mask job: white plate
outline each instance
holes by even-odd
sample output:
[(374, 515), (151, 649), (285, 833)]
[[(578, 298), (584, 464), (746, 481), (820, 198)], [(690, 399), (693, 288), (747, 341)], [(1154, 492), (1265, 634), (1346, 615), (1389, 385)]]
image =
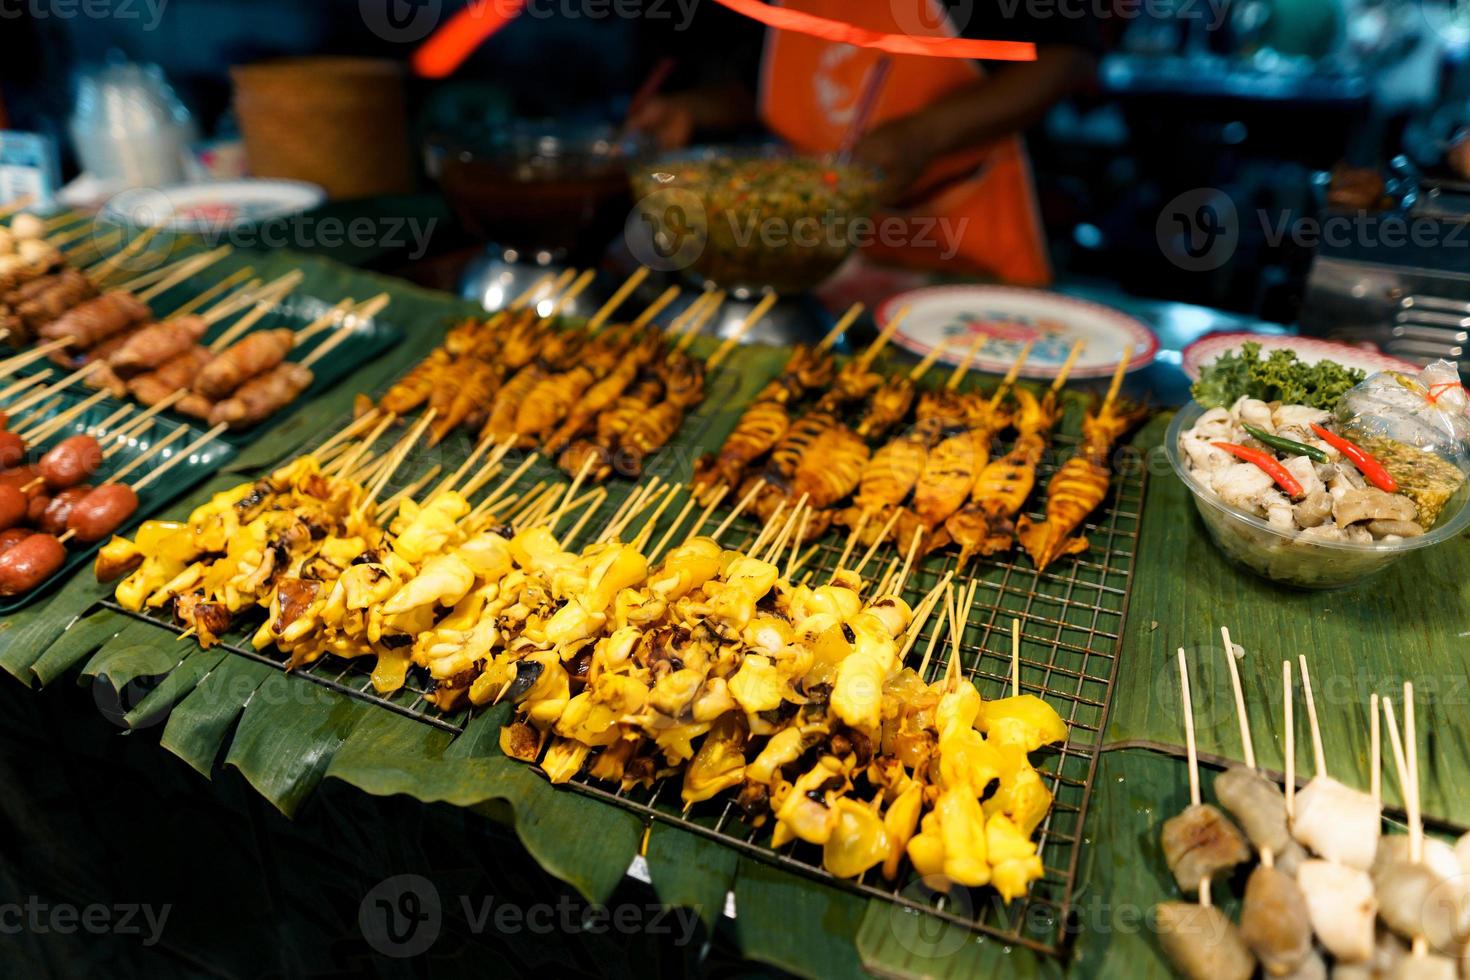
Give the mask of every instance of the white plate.
[(319, 185), (299, 181), (267, 179), (242, 180), (183, 184), (157, 189), (140, 188), (123, 192), (111, 198), (102, 211), (102, 218), (118, 223), (187, 232), (205, 232), (251, 225), (308, 211), (325, 202), (327, 194)]
[(1237, 333), (1209, 335), (1188, 346), (1182, 353), (1182, 368), (1191, 381), (1198, 379), (1204, 367), (1212, 363), (1224, 352), (1236, 349), (1244, 342), (1253, 341), (1260, 344), (1263, 356), (1278, 348), (1296, 351), (1300, 362), (1314, 364), (1322, 360), (1334, 361), (1346, 367), (1359, 369), (1369, 374), (1384, 370), (1394, 370), (1416, 375), (1421, 371), (1421, 366), (1383, 354), (1377, 351), (1310, 337)]
[(1132, 347), (1129, 372), (1151, 364), (1158, 347), (1157, 339), (1144, 323), (1107, 306), (1043, 290), (992, 285), (954, 285), (929, 287), (893, 296), (880, 305), (875, 317), (881, 330), (902, 307), (909, 306), (909, 313), (893, 338), (894, 342), (922, 356), (947, 339), (951, 342), (939, 359), (952, 364), (962, 360), (975, 334), (984, 333), (989, 336), (972, 365), (975, 370), (998, 374), (1007, 372), (1027, 341), (1035, 343), (1020, 375), (1039, 379), (1054, 378), (1077, 340), (1085, 340), (1085, 346), (1069, 376), (1079, 379), (1109, 377), (1126, 350)]

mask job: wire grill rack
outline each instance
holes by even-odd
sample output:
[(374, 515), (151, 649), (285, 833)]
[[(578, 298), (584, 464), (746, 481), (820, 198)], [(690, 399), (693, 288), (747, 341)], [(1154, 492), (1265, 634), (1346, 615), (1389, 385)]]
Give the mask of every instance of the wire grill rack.
[[(1072, 932), (1069, 917), (1084, 841), (1082, 835), (1115, 680), (1124, 618), (1130, 597), (1147, 474), (1142, 458), (1126, 449), (1118, 455), (1109, 496), (1082, 529), (1092, 546), (1077, 558), (1063, 558), (1039, 574), (1022, 553), (974, 559), (956, 579), (977, 582), (974, 604), (963, 629), (959, 670), (988, 699), (1010, 694), (1010, 631), (1013, 618), (1021, 624), (1020, 678), (1022, 691), (1044, 697), (1070, 726), (1069, 741), (1031, 757), (1055, 799), (1036, 837), (1045, 872), (1024, 897), (1006, 905), (992, 890), (935, 892), (905, 869), (896, 882), (886, 881), (875, 867), (858, 881), (838, 879), (821, 867), (821, 849), (798, 841), (777, 850), (769, 847), (770, 824), (758, 829), (747, 823), (729, 793), (684, 810), (677, 780), (662, 779), (649, 789), (617, 790), (579, 774), (566, 787), (639, 814), (645, 821), (672, 825), (722, 843), (746, 855), (856, 893), (927, 913), (1006, 942), (1052, 955), (1066, 955)], [(294, 672), (315, 683), (456, 734), (463, 730), (468, 711), (441, 712), (431, 704), (425, 678), (412, 671), (405, 688), (384, 698), (371, 687), (371, 659), (326, 658)], [(644, 471), (678, 474), (707, 439), (714, 412), (694, 412), (677, 438)], [(456, 433), (435, 450), (419, 453), (396, 474), (393, 489), (410, 484), (434, 465), (463, 460), (473, 446), (468, 436)], [(908, 583), (906, 596), (913, 604), (954, 566), (954, 552), (940, 552), (922, 561)], [(839, 527), (817, 542), (803, 569), (820, 582), (837, 566), (845, 539)], [(615, 477), (581, 540), (593, 538), (634, 486)], [(236, 655), (284, 669), (279, 659), (255, 651), (247, 641), (254, 624), (244, 624), (220, 645)], [(1075, 447), (1075, 440), (1061, 436), (1038, 470), (1040, 489)], [(721, 540), (734, 547), (759, 532), (759, 520), (741, 515)], [(519, 492), (559, 473), (543, 460), (516, 481)], [(950, 641), (937, 642), (926, 680), (943, 676), (948, 668)], [(908, 661), (916, 665), (941, 620), (936, 614), (922, 630)], [(130, 614), (179, 633), (182, 628), (157, 612)], [(1043, 491), (1031, 503), (1031, 516), (1042, 518)], [(727, 508), (712, 515), (706, 532), (730, 512)]]

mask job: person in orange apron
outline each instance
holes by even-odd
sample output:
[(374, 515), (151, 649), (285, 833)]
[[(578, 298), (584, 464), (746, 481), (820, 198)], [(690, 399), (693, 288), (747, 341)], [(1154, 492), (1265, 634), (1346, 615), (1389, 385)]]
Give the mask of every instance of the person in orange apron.
[[(800, 151), (820, 154), (837, 150), (853, 117), (865, 79), (881, 58), (890, 58), (889, 73), (854, 156), (885, 173), (884, 203), (890, 208), (875, 216), (889, 231), (866, 247), (870, 257), (906, 264), (954, 270), (957, 264), (977, 273), (1018, 284), (1041, 285), (1051, 281), (1051, 271), (1021, 131), (1040, 119), (1051, 106), (1090, 78), (1095, 64), (1095, 25), (1080, 16), (1080, 5), (1063, 16), (1061, 5), (1029, 18), (1027, 2), (1008, 5), (991, 0), (783, 0), (782, 5), (880, 32), (1035, 41), (1039, 54), (1034, 62), (1007, 64), (991, 72), (975, 61), (882, 53), (792, 32), (768, 31), (757, 108), (765, 126)], [(633, 119), (634, 125), (651, 132), (665, 145), (686, 143), (697, 130), (716, 130), (743, 120), (742, 101), (727, 87), (717, 92), (693, 92), (650, 101)]]

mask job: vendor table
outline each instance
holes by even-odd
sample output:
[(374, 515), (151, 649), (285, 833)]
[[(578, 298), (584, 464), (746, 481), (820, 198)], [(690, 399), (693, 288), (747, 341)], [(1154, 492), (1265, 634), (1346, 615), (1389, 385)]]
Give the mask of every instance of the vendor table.
[[(1334, 776), (1366, 785), (1367, 695), (1414, 679), (1423, 695), (1425, 808), (1432, 825), (1451, 830), (1470, 816), (1463, 773), (1470, 744), (1463, 718), (1470, 593), (1462, 575), (1470, 550), (1464, 539), (1411, 556), (1359, 589), (1323, 594), (1285, 592), (1229, 567), (1205, 537), (1186, 493), (1155, 450), (1168, 420), (1156, 417), (1134, 439), (1151, 473), (1124, 575), (1132, 582), (1126, 613), (1090, 657), (1116, 658), (1116, 683), (1098, 760), (1060, 957), (1005, 943), (888, 901), (838, 890), (584, 794), (557, 788), (495, 749), (504, 709), (479, 714), (457, 735), (222, 651), (181, 646), (170, 632), (97, 605), (109, 591), (80, 574), (52, 597), (0, 621), (0, 666), (13, 678), (0, 693), (0, 763), (7, 777), (0, 930), (10, 903), (168, 903), (171, 915), (155, 936), (28, 927), (15, 947), (33, 969), (71, 973), (101, 965), (111, 974), (342, 975), (364, 971), (419, 976), (545, 971), (606, 975), (703, 966), (712, 972), (740, 956), (805, 975), (1168, 976), (1148, 919), (1151, 905), (1176, 894), (1157, 847), (1159, 825), (1188, 801), (1173, 650), (1193, 649), (1200, 749), (1208, 761), (1239, 756), (1235, 719), (1216, 635), (1225, 624), (1247, 651), (1241, 667), (1262, 765), (1280, 767), (1280, 660), (1309, 653)], [(356, 392), (376, 390), (423, 355), (452, 319), (474, 309), (453, 298), (314, 258), (281, 254), (251, 259), (266, 275), (301, 266), (307, 294), (338, 296), (393, 292), (388, 318), (410, 338), (285, 420), (175, 509), (178, 513), (292, 455), (347, 412)], [(575, 925), (546, 932), (481, 914), (486, 896), (521, 910), (567, 902)], [(385, 936), (373, 909), (402, 912), (405, 924), (427, 914), (419, 874), (437, 901), (436, 940), (416, 959), (409, 929)], [(735, 406), (781, 366), (780, 350), (745, 347), (736, 358)], [(586, 902), (631, 909), (628, 929), (585, 930)], [(699, 909), (709, 927), (684, 940), (677, 916), (651, 923), (659, 904)], [(626, 870), (641, 851), (651, 888), (630, 880)]]

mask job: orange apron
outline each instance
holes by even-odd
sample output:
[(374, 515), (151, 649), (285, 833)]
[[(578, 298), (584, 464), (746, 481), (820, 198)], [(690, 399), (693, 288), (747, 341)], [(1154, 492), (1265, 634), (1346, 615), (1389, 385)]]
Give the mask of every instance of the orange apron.
[[(903, 210), (879, 213), (877, 221), (894, 216), (904, 219), (908, 245), (874, 242), (864, 249), (869, 256), (910, 265), (952, 269), (956, 261), (1008, 282), (1030, 285), (1046, 284), (1052, 279), (1025, 151), (1020, 139), (1012, 135), (978, 150), (954, 154), (937, 161), (920, 180), (919, 187), (943, 184), (929, 199)], [(853, 114), (862, 84), (881, 53), (791, 32), (769, 30), (765, 46), (761, 109), (766, 126), (788, 143), (807, 153), (837, 151)], [(983, 73), (978, 63), (956, 59), (896, 55), (868, 127), (916, 112)], [(784, 0), (782, 5), (879, 31), (952, 36), (942, 0)], [(942, 256), (951, 249), (948, 236), (958, 236), (958, 249), (948, 262)], [(905, 16), (896, 12), (908, 3), (914, 6)]]

